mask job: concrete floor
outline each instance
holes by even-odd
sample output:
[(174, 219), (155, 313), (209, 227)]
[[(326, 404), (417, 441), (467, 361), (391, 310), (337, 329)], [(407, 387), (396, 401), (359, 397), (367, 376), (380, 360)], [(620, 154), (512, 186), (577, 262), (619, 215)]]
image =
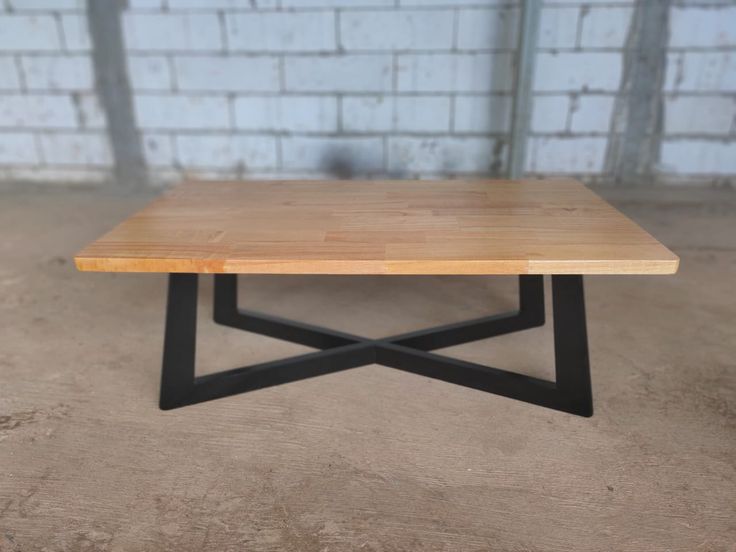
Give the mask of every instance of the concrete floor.
[[(725, 190), (602, 191), (682, 257), (680, 274), (673, 277), (589, 277), (586, 291), (596, 414), (584, 419), (377, 366), (372, 366), (167, 412), (157, 410), (165, 289), (163, 275), (77, 274), (70, 258), (78, 248), (143, 204), (149, 197), (118, 197), (104, 192), (8, 187), (0, 193), (0, 545), (2, 551), (60, 550), (437, 551), (735, 551), (736, 535), (736, 193)], [(250, 307), (368, 335), (388, 334), (508, 309), (513, 305), (513, 278), (425, 278), (251, 277), (241, 279), (242, 301)], [(293, 354), (304, 348), (215, 326), (209, 319), (210, 282), (205, 278), (200, 338), (201, 371), (211, 371)], [(450, 350), (448, 354), (542, 376), (551, 375), (549, 326)]]

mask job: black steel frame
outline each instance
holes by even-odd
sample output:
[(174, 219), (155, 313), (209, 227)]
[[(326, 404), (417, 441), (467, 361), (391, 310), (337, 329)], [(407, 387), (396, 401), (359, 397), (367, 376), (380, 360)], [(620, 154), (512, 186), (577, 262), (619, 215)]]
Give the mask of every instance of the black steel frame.
[(540, 326), (545, 324), (543, 276), (519, 276), (519, 309), (515, 311), (378, 339), (372, 339), (238, 308), (236, 275), (214, 275), (214, 321), (219, 324), (316, 348), (317, 352), (202, 376), (195, 376), (195, 360), (198, 274), (171, 273), (169, 281), (160, 400), (160, 408), (166, 410), (375, 363), (432, 378), (582, 416), (593, 415), (582, 275), (552, 275), (553, 320), (556, 380), (549, 381), (435, 354), (429, 351)]

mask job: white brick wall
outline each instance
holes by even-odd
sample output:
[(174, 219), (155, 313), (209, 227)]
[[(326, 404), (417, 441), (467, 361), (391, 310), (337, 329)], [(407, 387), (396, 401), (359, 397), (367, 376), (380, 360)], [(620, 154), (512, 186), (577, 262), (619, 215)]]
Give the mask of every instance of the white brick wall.
[(471, 137), (430, 137), (426, 138), (412, 137), (397, 137), (389, 139), (389, 169), (396, 174), (403, 176), (413, 176), (426, 174), (487, 172), (491, 170), (493, 162), (492, 152), (496, 146), (495, 140), (489, 138)]
[(586, 174), (597, 173), (602, 170), (607, 140), (601, 137), (571, 137), (559, 138), (533, 137), (530, 142), (528, 167), (533, 173), (577, 173)]
[(9, 0), (8, 5), (16, 10), (40, 10), (45, 11), (54, 9), (55, 10), (70, 10), (83, 8), (84, 0)]
[(338, 121), (337, 98), (328, 96), (250, 96), (237, 98), (235, 102), (235, 125), (238, 129), (253, 131), (307, 132), (337, 132)]
[(355, 54), (353, 55), (304, 56), (289, 57), (284, 60), (285, 89), (289, 91), (316, 92), (371, 92), (390, 91), (392, 86), (392, 58), (387, 55), (367, 55)]
[(474, 96), (456, 96), (454, 104), (454, 130), (459, 133), (492, 134), (503, 134), (508, 132), (510, 128), (512, 102), (510, 96), (506, 95), (502, 96), (496, 95), (492, 96), (482, 95)]
[(664, 139), (662, 144), (660, 170), (665, 174), (732, 176), (736, 173), (736, 6), (731, 2), (715, 2), (711, 5), (691, 0), (672, 7), (671, 13), (670, 42), (665, 83), (664, 124)]
[[(515, 48), (517, 39), (518, 17), (518, 9), (475, 9), (469, 8), (459, 12), (458, 17), (457, 46), (461, 50), (511, 49)], [(451, 21), (451, 15), (447, 14), (447, 21)]]
[(95, 93), (89, 94), (77, 94), (72, 96), (72, 100), (75, 105), (79, 126), (84, 129), (91, 129), (104, 130), (106, 127), (106, 116)]
[(226, 39), (229, 51), (285, 51), (298, 52), (331, 51), (336, 50), (335, 21), (334, 12), (317, 11), (313, 12), (268, 12), (227, 14), (226, 19)]
[(230, 135), (180, 135), (176, 137), (176, 145), (180, 161), (185, 167), (223, 169), (243, 172), (249, 169), (264, 169), (272, 167), (276, 164), (276, 143), (274, 138), (242, 136), (229, 134)]
[(76, 112), (71, 97), (58, 95), (36, 94), (32, 95), (15, 94), (11, 95), (4, 95), (0, 104), (0, 128), (37, 129), (73, 129), (78, 126)]
[(168, 0), (171, 8), (176, 9), (221, 8), (244, 9), (252, 8), (257, 5), (260, 8), (274, 8), (278, 5), (276, 0)]
[(622, 60), (620, 53), (598, 52), (575, 52), (545, 52), (538, 54), (534, 82), (535, 90), (540, 91), (559, 92), (582, 91), (602, 91), (615, 92), (620, 87)]
[(109, 166), (111, 162), (111, 153), (106, 135), (101, 133), (76, 133), (45, 133), (40, 136), (41, 155), (46, 163), (53, 165), (92, 166)]
[(691, 139), (692, 140), (666, 140), (662, 146), (662, 164), (664, 170), (671, 173), (692, 174), (733, 175), (736, 171), (736, 145), (733, 141), (727, 142)]
[(477, 92), (510, 91), (513, 83), (512, 53), (470, 53), (468, 54), (429, 54), (399, 55), (397, 68), (398, 90), (404, 92)]
[(667, 64), (666, 79), (664, 87), (666, 92), (723, 92), (732, 93), (736, 91), (736, 57), (733, 50), (719, 51), (681, 51), (671, 53), (668, 57)]
[(273, 8), (277, 6), (276, 0), (257, 0), (257, 3), (252, 0), (168, 0), (169, 7), (173, 9), (194, 9), (205, 8), (212, 9), (216, 8), (235, 9), (246, 9), (253, 8), (254, 4), (261, 8)]
[(395, 99), (395, 130), (407, 132), (435, 132), (445, 134), (450, 130), (450, 117), (451, 111), (450, 99), (445, 97), (423, 96), (415, 97), (400, 97)]
[[(129, 0), (122, 21), (135, 121), (153, 181), (185, 175), (244, 176), (253, 175), (290, 176), (359, 173), (434, 177), (444, 175), (501, 173), (504, 169), (512, 104), (513, 68), (519, 12), (516, 0)], [(0, 0), (0, 176), (93, 178), (111, 171), (112, 157), (104, 113), (96, 94), (86, 0)], [(630, 30), (634, 0), (546, 0), (542, 12), (527, 167), (530, 172), (596, 175), (603, 171), (611, 119), (623, 73), (623, 47)], [(664, 174), (733, 175), (736, 134), (736, 8), (731, 0), (678, 0), (673, 7), (666, 76), (661, 170)]]
[(94, 79), (89, 52), (90, 45), (84, 0), (7, 0), (5, 11), (0, 9), (0, 178), (61, 179), (69, 178), (80, 181), (104, 178), (108, 172), (112, 161), (106, 131), (106, 121), (94, 91)]
[(127, 57), (127, 68), (131, 85), (135, 90), (142, 91), (168, 91), (173, 90), (172, 72), (168, 58), (161, 56), (137, 56), (133, 55)]
[(671, 18), (671, 46), (680, 48), (695, 47), (731, 47), (736, 46), (736, 5), (723, 5), (706, 9), (696, 6), (675, 6), (672, 11)]
[(37, 90), (46, 91), (91, 91), (93, 87), (93, 75), (92, 66), (88, 56), (74, 55), (60, 56), (24, 56), (20, 58), (22, 71), (25, 77), (25, 83), (28, 90), (33, 91)]
[(128, 0), (128, 6), (133, 9), (158, 9), (162, 8), (163, 4), (163, 0)]
[(54, 19), (51, 15), (26, 15), (0, 14), (0, 51), (9, 52), (18, 52), (57, 51), (61, 46), (61, 42), (58, 28)]
[(0, 163), (9, 165), (14, 164), (36, 164), (39, 160), (35, 142), (34, 135), (28, 132), (20, 132), (10, 133), (0, 132)]
[(353, 8), (391, 6), (395, 6), (395, 0), (281, 0), (282, 7), (287, 8)]
[(20, 89), (20, 81), (15, 60), (11, 57), (0, 57), (0, 90), (6, 91), (8, 90), (15, 91)]
[(670, 134), (705, 134), (717, 136), (727, 135), (736, 124), (736, 98), (723, 96), (700, 96), (677, 96), (668, 98), (665, 105), (665, 133)]
[(214, 13), (163, 13), (159, 14), (147, 13), (127, 13), (124, 17), (124, 25), (126, 45), (132, 51), (182, 51), (189, 52), (221, 50), (223, 46), (223, 40), (218, 16)]
[(429, 11), (425, 10), (410, 10), (398, 12), (394, 9), (385, 11), (359, 11), (342, 13), (340, 19), (340, 27), (341, 45), (347, 50), (388, 50), (392, 51), (415, 50), (448, 50), (452, 47), (453, 37), (453, 13), (446, 10)]
[(539, 96), (534, 100), (532, 116), (530, 126), (533, 133), (547, 133), (562, 132), (567, 129), (567, 122), (569, 110), (569, 97), (565, 95), (554, 95), (550, 96)]
[(344, 130), (353, 133), (378, 132), (386, 132), (394, 129), (393, 103), (386, 95), (369, 95), (367, 96), (343, 96), (341, 116)]
[(167, 134), (145, 133), (142, 139), (145, 159), (148, 165), (152, 167), (161, 168), (172, 167), (177, 163), (177, 159), (173, 142), (173, 137)]
[(581, 11), (582, 19), (580, 38), (580, 47), (585, 48), (622, 48), (624, 44), (633, 12), (633, 8), (602, 7)]
[(62, 27), (64, 43), (67, 51), (88, 51), (91, 47), (91, 40), (89, 35), (87, 18), (83, 15), (77, 14), (60, 14), (60, 19)]
[(340, 167), (344, 165), (354, 166), (354, 170), (364, 173), (379, 173), (385, 168), (383, 139), (373, 137), (341, 137), (337, 138), (308, 136), (298, 137), (294, 136), (282, 138), (282, 160), (284, 168), (288, 171), (324, 171), (334, 167)]
[(261, 92), (279, 90), (279, 67), (278, 60), (272, 57), (228, 56), (230, 57), (208, 56), (175, 56), (174, 61), (174, 66), (178, 88), (182, 91), (243, 92), (254, 91)]
[(571, 99), (571, 109), (569, 123), (569, 130), (573, 133), (596, 133), (605, 134), (611, 129), (611, 118), (614, 106), (615, 97), (611, 95), (574, 95)]
[(228, 129), (232, 128), (228, 101), (225, 97), (219, 96), (160, 95), (142, 95), (135, 95), (134, 102), (135, 115), (139, 128), (148, 130), (152, 129), (189, 130), (193, 129), (208, 130)]
[(568, 7), (553, 6), (543, 8), (541, 11), (538, 44), (539, 48), (573, 48), (577, 45), (579, 7)]

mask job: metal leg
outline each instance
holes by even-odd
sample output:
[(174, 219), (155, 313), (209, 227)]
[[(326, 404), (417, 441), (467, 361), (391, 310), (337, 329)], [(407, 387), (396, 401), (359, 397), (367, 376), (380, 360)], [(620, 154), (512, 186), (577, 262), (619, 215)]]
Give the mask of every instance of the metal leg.
[(593, 411), (584, 297), (583, 280), (582, 276), (566, 275), (552, 276), (552, 294), (554, 314), (554, 333), (556, 386), (559, 393), (565, 397), (565, 410), (585, 416), (592, 416)]
[(238, 309), (237, 302), (237, 275), (229, 274), (225, 275), (215, 275), (214, 296), (214, 321), (219, 324), (292, 342), (319, 349), (323, 349), (363, 342), (363, 338), (345, 333), (281, 318), (252, 311)]
[(165, 410), (186, 404), (186, 400), (193, 388), (195, 369), (197, 303), (198, 274), (170, 274), (168, 290), (160, 399), (160, 408)]
[(196, 317), (197, 274), (170, 274), (160, 405), (162, 409), (169, 409), (375, 363), (535, 404), (584, 416), (593, 415), (582, 281), (582, 276), (552, 276), (554, 318), (556, 382), (552, 382), (438, 355), (428, 351), (544, 325), (545, 320), (543, 276), (519, 276), (519, 309), (511, 312), (374, 340), (324, 328), (237, 308), (237, 277), (233, 275), (215, 275), (214, 320), (220, 324), (321, 349), (317, 352), (199, 377), (194, 372)]
[[(552, 276), (554, 320), (555, 365), (556, 381), (548, 381), (423, 351), (405, 345), (405, 341), (388, 338), (377, 344), (377, 363), (432, 378), (587, 417), (592, 416), (592, 395), (590, 382), (582, 280), (582, 276)], [(539, 288), (530, 286), (526, 300), (533, 300), (526, 315), (537, 322), (543, 322), (544, 306), (542, 280), (539, 276)], [(522, 290), (522, 313), (525, 298)]]
[(443, 348), (514, 332), (538, 326), (544, 325), (545, 316), (544, 311), (544, 290), (542, 276), (519, 276), (519, 309), (515, 311), (413, 332), (386, 338), (385, 341), (411, 348), (427, 351)]

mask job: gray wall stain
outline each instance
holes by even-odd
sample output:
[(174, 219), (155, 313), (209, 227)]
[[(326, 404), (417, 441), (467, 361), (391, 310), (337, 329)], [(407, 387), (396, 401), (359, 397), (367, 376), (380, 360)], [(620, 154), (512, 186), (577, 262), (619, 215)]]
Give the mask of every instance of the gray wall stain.
[(136, 126), (130, 82), (128, 78), (122, 24), (122, 13), (128, 3), (124, 0), (87, 0), (89, 29), (93, 45), (92, 58), (95, 75), (95, 87), (107, 120), (107, 128), (114, 161), (114, 180), (116, 185), (132, 189), (140, 188), (146, 186), (148, 180), (141, 136)]
[(636, 4), (624, 52), (622, 81), (612, 117), (611, 130), (605, 161), (605, 171), (617, 183), (641, 184), (651, 177), (654, 168), (659, 159), (663, 120), (663, 100), (662, 91), (666, 67), (666, 50), (669, 38), (669, 17), (671, 0), (650, 0)]

